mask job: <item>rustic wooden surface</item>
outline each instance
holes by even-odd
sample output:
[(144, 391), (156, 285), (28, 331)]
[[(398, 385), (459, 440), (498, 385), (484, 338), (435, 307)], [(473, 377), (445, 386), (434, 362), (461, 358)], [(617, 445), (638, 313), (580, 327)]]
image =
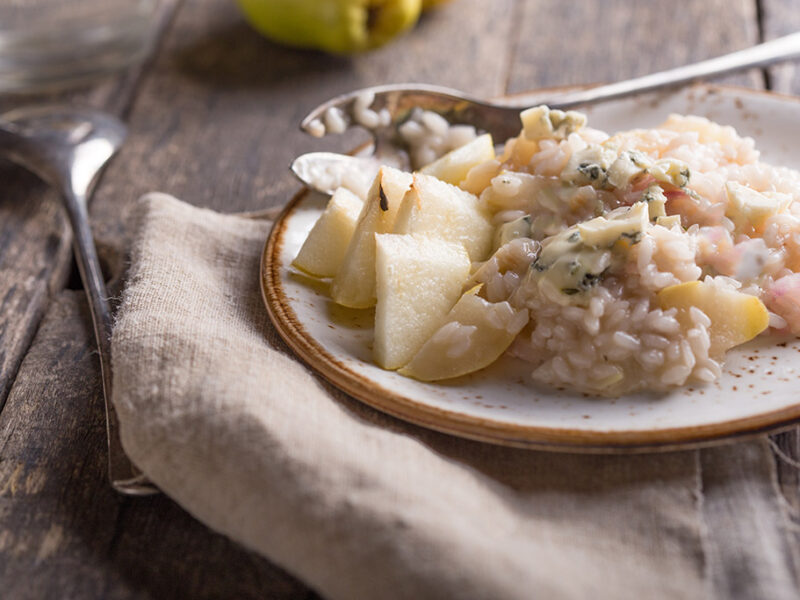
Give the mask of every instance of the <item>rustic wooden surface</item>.
[[(153, 56), (144, 67), (69, 97), (111, 110), (129, 121), (131, 139), (101, 179), (92, 208), (93, 223), (110, 278), (117, 279), (123, 274), (127, 209), (142, 192), (161, 189), (192, 203), (227, 212), (258, 209), (283, 203), (296, 185), (285, 169), (294, 155), (311, 149), (336, 148), (353, 140), (316, 142), (297, 132), (297, 122), (312, 106), (334, 94), (365, 85), (401, 81), (440, 83), (486, 96), (556, 85), (615, 80), (708, 57), (800, 29), (800, 15), (793, 0), (694, 0), (668, 6), (653, 0), (586, 0), (579, 5), (558, 0), (494, 0), (459, 0), (424, 17), (416, 29), (385, 49), (357, 58), (333, 58), (318, 53), (285, 49), (260, 38), (244, 24), (231, 0), (166, 1), (159, 23), (162, 34)], [(54, 195), (32, 177), (0, 162), (0, 490), (0, 594), (4, 598), (308, 598), (315, 594), (281, 569), (208, 531), (166, 498), (124, 499), (106, 486), (102, 403), (98, 369), (82, 294), (76, 290), (68, 234)], [(783, 549), (774, 580), (797, 578), (800, 513), (798, 470), (788, 464), (800, 456), (797, 430), (775, 436), (772, 455), (751, 444), (697, 452), (709, 530), (709, 567), (718, 597), (755, 597), (768, 593), (755, 578), (749, 590), (727, 590), (724, 570), (737, 562), (730, 549), (749, 541)], [(800, 94), (796, 64), (727, 78), (737, 84)], [(724, 492), (731, 477), (729, 454), (737, 453), (741, 464), (763, 465), (764, 477), (752, 480), (744, 497), (732, 499)], [(714, 527), (720, 513), (759, 506), (760, 513), (738, 527)], [(787, 507), (795, 529), (782, 528), (773, 515)], [(22, 102), (23, 98), (0, 99), (0, 109)], [(770, 485), (773, 469), (780, 484), (780, 495)]]

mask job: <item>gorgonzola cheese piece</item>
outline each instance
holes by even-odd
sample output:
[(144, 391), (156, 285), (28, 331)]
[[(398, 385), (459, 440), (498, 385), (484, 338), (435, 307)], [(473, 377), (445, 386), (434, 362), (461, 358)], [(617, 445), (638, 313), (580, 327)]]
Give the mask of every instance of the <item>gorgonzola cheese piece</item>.
[(560, 176), (562, 181), (571, 185), (591, 185), (597, 189), (606, 186), (608, 170), (616, 158), (616, 153), (597, 144), (590, 144), (589, 146), (572, 154)]
[(495, 234), (494, 246), (496, 250), (509, 242), (515, 239), (526, 237), (530, 237), (531, 233), (531, 229), (532, 219), (530, 215), (526, 215), (502, 225), (498, 228)]
[(680, 160), (671, 158), (657, 160), (653, 165), (648, 168), (648, 172), (658, 181), (663, 183), (667, 183), (680, 188), (686, 187), (690, 180), (691, 173), (688, 165), (684, 162)]
[(544, 241), (539, 258), (533, 263), (530, 275), (536, 282), (541, 293), (550, 299), (562, 305), (579, 305), (584, 303), (586, 293), (598, 283), (602, 274), (611, 264), (611, 252), (606, 249), (587, 248), (582, 242), (580, 234), (574, 226)]
[(667, 199), (662, 188), (658, 185), (650, 185), (642, 196), (642, 202), (646, 203), (648, 208), (648, 216), (651, 221), (655, 221), (657, 218), (666, 216), (665, 205)]
[(631, 180), (645, 172), (651, 166), (652, 162), (648, 157), (640, 152), (634, 151), (622, 151), (609, 168), (607, 174), (608, 183), (614, 187), (621, 189), (627, 187)]
[(589, 298), (588, 292), (600, 281), (604, 272), (611, 266), (614, 255), (612, 251), (617, 241), (626, 240), (630, 243), (637, 243), (648, 224), (648, 212), (646, 203), (640, 202), (608, 218), (599, 217), (569, 228), (543, 241), (540, 255), (533, 264), (529, 275), (535, 282), (542, 294), (561, 305), (585, 305)]
[(566, 139), (570, 134), (579, 130), (586, 124), (587, 119), (584, 114), (576, 111), (570, 111), (552, 110), (544, 104), (522, 111), (520, 115), (522, 123), (524, 138), (530, 141), (536, 141), (546, 138)]
[(637, 202), (627, 211), (611, 218), (597, 217), (577, 225), (581, 238), (586, 245), (597, 247), (609, 247), (622, 237), (632, 240), (638, 240), (646, 226), (649, 220), (648, 205), (644, 202)]

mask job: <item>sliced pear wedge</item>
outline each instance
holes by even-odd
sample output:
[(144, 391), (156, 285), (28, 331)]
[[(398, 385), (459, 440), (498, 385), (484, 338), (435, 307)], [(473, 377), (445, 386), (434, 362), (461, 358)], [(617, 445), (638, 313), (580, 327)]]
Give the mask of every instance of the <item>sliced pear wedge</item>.
[(463, 295), (448, 314), (443, 324), (424, 344), (409, 363), (398, 371), (402, 374), (424, 381), (433, 381), (453, 378), (479, 370), (491, 364), (506, 350), (529, 320), (528, 311), (515, 309), (507, 302), (491, 303), (476, 294), (481, 286), (477, 286)]
[(371, 187), (357, 222), (341, 266), (332, 282), (331, 289), (331, 298), (338, 304), (352, 308), (367, 308), (375, 304), (375, 234), (392, 233), (398, 209), (405, 194), (412, 182), (412, 175), (390, 167), (382, 166)]
[(409, 235), (377, 234), (376, 238), (376, 260), (377, 302), (375, 316), (374, 356), (377, 363), (387, 369), (395, 369), (407, 363), (440, 325), (449, 311), (457, 301), (470, 270), (469, 256), (462, 245), (424, 236)]
[(314, 225), (292, 264), (297, 268), (316, 277), (334, 277), (343, 263), (344, 257), (353, 235), (358, 218), (363, 207), (363, 201), (357, 196), (346, 188), (339, 188), (334, 193), (322, 214)]
[(483, 208), (476, 196), (459, 188), (444, 182), (432, 176), (416, 173), (411, 188), (404, 198), (398, 211), (394, 232), (401, 234), (420, 234), (462, 244), (466, 249), (472, 261), (481, 261), (487, 259), (492, 247), (493, 227), (487, 210)]
[(677, 308), (679, 321), (688, 327), (691, 323), (689, 312), (692, 307), (696, 307), (708, 316), (711, 322), (709, 329), (710, 344), (709, 353), (712, 357), (720, 357), (731, 348), (751, 340), (766, 329), (770, 323), (767, 308), (759, 298), (734, 290), (723, 288), (706, 281), (692, 281), (666, 287), (657, 294), (661, 309)]
[(477, 137), (470, 142), (445, 154), (435, 161), (422, 168), (420, 172), (424, 174), (433, 176), (452, 185), (458, 185), (465, 180), (470, 169), (495, 158), (494, 146), (491, 135), (487, 133)]

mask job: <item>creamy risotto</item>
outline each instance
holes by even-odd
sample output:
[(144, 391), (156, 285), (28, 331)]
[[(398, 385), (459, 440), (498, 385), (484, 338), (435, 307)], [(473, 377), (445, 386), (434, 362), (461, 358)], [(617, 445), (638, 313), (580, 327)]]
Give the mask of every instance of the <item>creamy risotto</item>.
[[(333, 212), (329, 205), (294, 264), (315, 276), (332, 277), (332, 299), (361, 309), (376, 303), (376, 360), (382, 365), (425, 380), (445, 379), (481, 368), (505, 352), (529, 362), (533, 382), (600, 395), (618, 395), (644, 389), (659, 390), (719, 379), (726, 351), (757, 336), (778, 330), (800, 334), (800, 173), (761, 162), (753, 140), (701, 117), (670, 115), (661, 126), (609, 134), (589, 127), (582, 113), (551, 110), (543, 106), (523, 111), (521, 133), (495, 152), (490, 139), (462, 126), (453, 129), (431, 114), (417, 113), (401, 129), (418, 164), (431, 163), (414, 175), (382, 171), (340, 225), (324, 225)], [(308, 258), (316, 246), (332, 248), (331, 236), (339, 237), (339, 255), (324, 273)], [(356, 259), (359, 264), (363, 302), (339, 291), (348, 287)], [(468, 261), (457, 285), (437, 276), (437, 260), (452, 272)], [(415, 311), (418, 335), (408, 344), (399, 322), (410, 319), (409, 307)], [(395, 352), (392, 336), (401, 338), (403, 350)], [(424, 279), (437, 282), (429, 294)], [(470, 217), (463, 216), (461, 207), (469, 205)]]

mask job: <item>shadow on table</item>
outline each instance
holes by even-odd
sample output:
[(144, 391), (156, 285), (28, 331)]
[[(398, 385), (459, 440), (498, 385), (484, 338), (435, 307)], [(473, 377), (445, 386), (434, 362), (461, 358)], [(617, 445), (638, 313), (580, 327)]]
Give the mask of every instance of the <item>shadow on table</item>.
[(283, 85), (291, 85), (299, 80), (324, 76), (335, 77), (352, 69), (352, 59), (345, 57), (333, 56), (319, 51), (294, 49), (276, 44), (259, 35), (243, 21), (235, 21), (189, 41), (173, 50), (172, 59), (178, 71), (193, 80), (216, 89), (253, 89)]
[(309, 599), (318, 597), (302, 584), (274, 565), (220, 535), (213, 533), (164, 495), (151, 498), (123, 499), (120, 506), (120, 529), (124, 530), (111, 550), (113, 568), (124, 582), (123, 587), (138, 591), (154, 598), (244, 598)]

